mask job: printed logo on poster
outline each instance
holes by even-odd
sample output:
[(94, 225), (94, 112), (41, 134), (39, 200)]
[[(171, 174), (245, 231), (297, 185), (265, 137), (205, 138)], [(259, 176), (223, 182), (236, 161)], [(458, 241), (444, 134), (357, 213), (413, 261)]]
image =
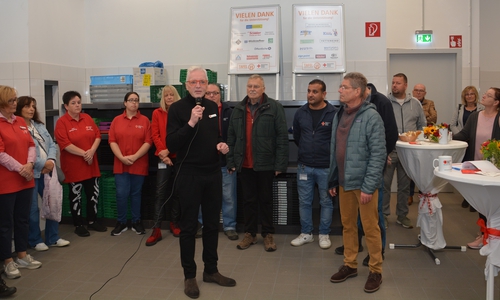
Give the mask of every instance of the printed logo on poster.
[(249, 36), (260, 36), (261, 34), (261, 32), (259, 31), (250, 31), (249, 34)]
[(263, 54), (262, 57), (262, 59), (270, 59), (271, 57), (271, 55), (269, 54)]
[(308, 30), (301, 30), (300, 33), (301, 36), (307, 36), (312, 34), (312, 31)]
[(326, 59), (326, 54), (316, 54), (315, 57), (317, 59)]
[(261, 24), (248, 24), (250, 25), (246, 25), (246, 29), (252, 29), (259, 28), (263, 28), (263, 25)]
[(300, 44), (314, 44), (314, 39), (301, 39), (300, 42)]
[(258, 55), (247, 55), (246, 58), (246, 60), (258, 60)]
[(268, 38), (268, 43), (273, 43), (273, 38)]
[(313, 50), (313, 47), (300, 47), (299, 49), (300, 51), (304, 51)]

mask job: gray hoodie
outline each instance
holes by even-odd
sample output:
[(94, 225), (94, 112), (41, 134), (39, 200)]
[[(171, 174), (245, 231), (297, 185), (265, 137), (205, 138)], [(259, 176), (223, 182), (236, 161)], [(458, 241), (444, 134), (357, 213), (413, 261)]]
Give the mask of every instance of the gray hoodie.
[(422, 126), (423, 127), (427, 125), (426, 118), (422, 108), (421, 103), (417, 99), (412, 97), (411, 94), (407, 94), (402, 106), (400, 105), (396, 98), (390, 92), (387, 97), (391, 102), (393, 108), (396, 121), (398, 129), (398, 133), (403, 133), (409, 131), (422, 130)]

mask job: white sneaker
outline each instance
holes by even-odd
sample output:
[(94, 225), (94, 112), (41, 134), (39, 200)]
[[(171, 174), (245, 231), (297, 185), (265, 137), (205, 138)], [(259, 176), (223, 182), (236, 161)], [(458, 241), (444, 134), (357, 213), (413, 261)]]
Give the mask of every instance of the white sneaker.
[(42, 242), (42, 243), (35, 244), (37, 245), (33, 248), (37, 251), (45, 251), (49, 249), (47, 245), (46, 244)]
[(70, 243), (70, 242), (64, 239), (61, 238), (57, 240), (56, 243), (55, 243), (50, 246), (55, 247), (64, 247), (69, 245)]
[(326, 235), (320, 234), (319, 237), (319, 244), (320, 248), (325, 249), (327, 249), (331, 247), (331, 242), (328, 234)]
[(15, 262), (16, 263), (18, 268), (36, 269), (40, 267), (41, 267), (42, 263), (33, 259), (34, 258), (30, 255), (28, 253), (23, 259), (17, 258), (16, 257)]
[(313, 242), (314, 240), (314, 238), (312, 234), (309, 234), (301, 233), (299, 236), (291, 241), (291, 245), (294, 246), (300, 246), (304, 244)]
[(9, 279), (13, 279), (21, 277), (21, 274), (19, 270), (18, 271), (18, 266), (13, 260), (6, 265), (4, 265), (4, 270), (6, 275)]

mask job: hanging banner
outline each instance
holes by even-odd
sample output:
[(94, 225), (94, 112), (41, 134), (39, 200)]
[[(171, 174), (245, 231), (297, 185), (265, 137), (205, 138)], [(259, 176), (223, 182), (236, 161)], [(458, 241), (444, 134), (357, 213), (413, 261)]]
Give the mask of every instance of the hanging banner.
[(341, 73), (346, 71), (345, 54), (344, 16), (343, 15), (344, 9), (343, 5), (323, 5), (319, 6), (303, 5), (293, 5), (293, 52), (292, 57), (294, 73)]
[(246, 7), (235, 8), (231, 8), (229, 72), (227, 74), (246, 74), (279, 73), (279, 64), (281, 52), (280, 46), (280, 6), (272, 6)]

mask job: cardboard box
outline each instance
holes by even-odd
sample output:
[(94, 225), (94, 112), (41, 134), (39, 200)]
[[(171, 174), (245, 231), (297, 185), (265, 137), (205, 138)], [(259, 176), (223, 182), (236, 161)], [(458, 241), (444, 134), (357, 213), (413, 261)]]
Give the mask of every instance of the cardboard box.
[(167, 75), (165, 69), (162, 68), (147, 67), (143, 68), (133, 68), (133, 82), (134, 88), (142, 86), (161, 85), (167, 85)]

